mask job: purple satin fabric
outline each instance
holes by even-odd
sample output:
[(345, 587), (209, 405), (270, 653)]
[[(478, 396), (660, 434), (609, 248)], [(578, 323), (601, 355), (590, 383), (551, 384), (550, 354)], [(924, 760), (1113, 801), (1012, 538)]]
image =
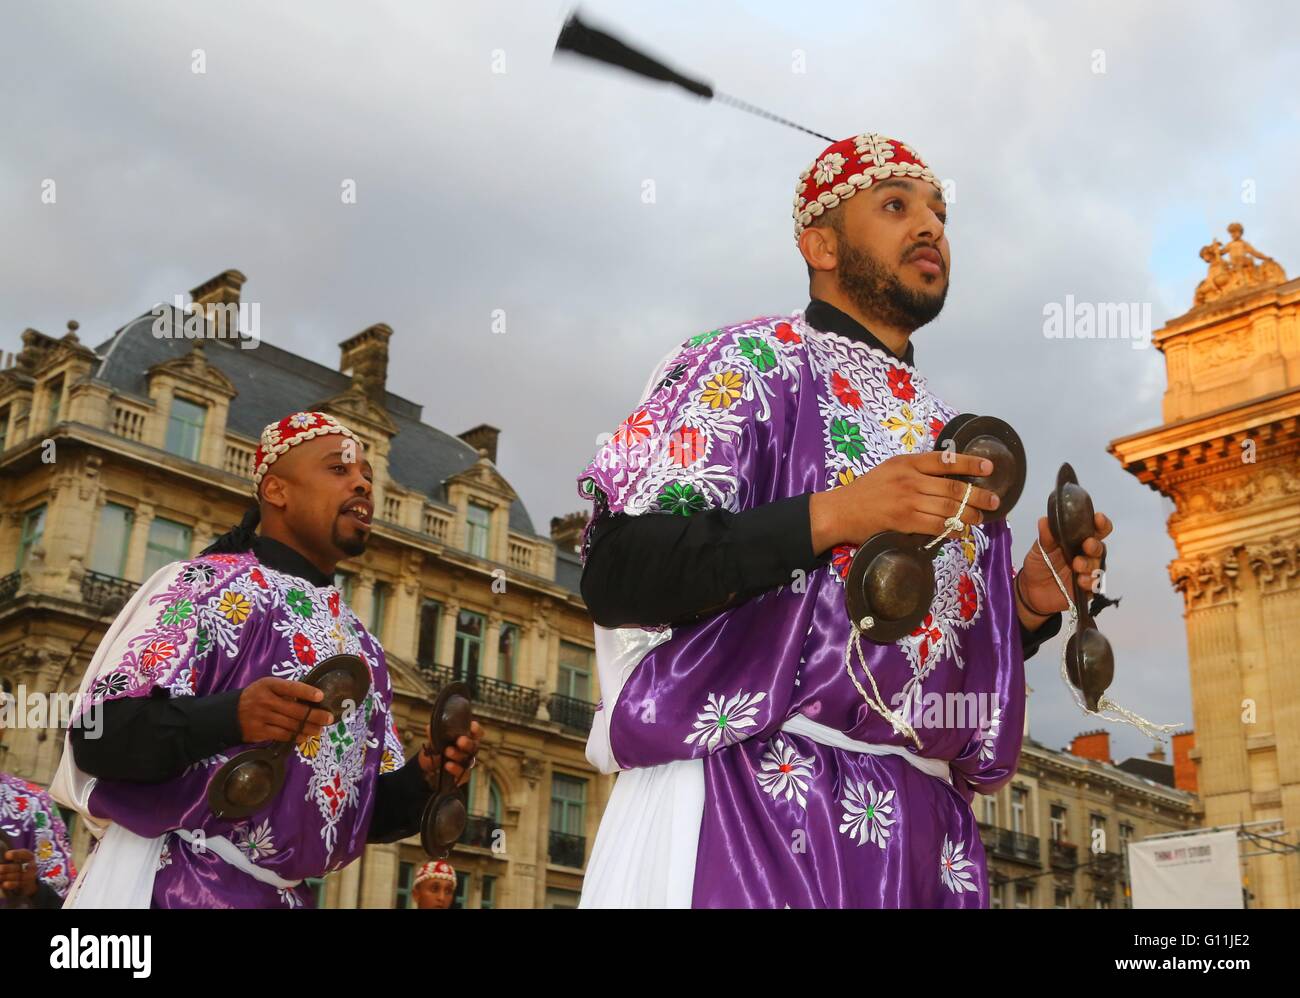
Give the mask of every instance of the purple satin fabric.
[[(56, 805), (45, 791), (37, 785), (0, 771), (0, 831), (8, 841), (10, 850), (30, 850), (35, 856), (38, 882), (45, 884), (64, 898), (76, 874), (66, 828)], [(0, 895), (0, 910), (14, 904)]]
[[(899, 758), (848, 752), (779, 730), (786, 719), (798, 713), (862, 742), (916, 748), (868, 706), (845, 671), (844, 654), (850, 636), (842, 578), (854, 549), (837, 550), (832, 564), (706, 620), (678, 627), (638, 663), (614, 704), (606, 697), (613, 754), (625, 769), (702, 756), (707, 796), (697, 856), (693, 904), (698, 907), (986, 907), (986, 864), (970, 802), (975, 791), (991, 793), (1011, 779), (1019, 757), (1024, 715), (1023, 657), (1012, 593), (1011, 535), (1006, 522), (994, 522), (946, 539), (936, 560), (937, 592), (930, 615), (915, 633), (885, 646), (862, 640), (862, 649), (887, 705), (905, 708), (923, 744), (922, 756), (951, 763), (952, 786)], [(740, 511), (801, 493), (837, 487), (894, 455), (932, 450), (940, 426), (958, 412), (932, 396), (919, 372), (892, 356), (836, 334), (811, 329), (798, 313), (731, 326), (704, 342), (690, 341), (661, 368), (678, 376), (654, 388), (580, 477), (580, 494), (598, 500), (597, 514), (685, 511), (697, 494), (705, 505)], [(872, 688), (855, 654), (853, 672), (868, 693)]]
[(305, 884), (289, 890), (265, 884), (234, 868), (210, 849), (200, 849), (171, 832), (176, 829), (229, 838), (251, 861), (289, 882), (321, 877), (354, 861), (365, 848), (378, 775), (401, 766), (403, 752), (390, 713), (392, 690), (381, 645), (368, 634), (334, 587), (318, 587), (260, 564), (253, 555), (209, 555), (184, 564), (171, 587), (152, 598), (141, 620), (133, 623), (114, 652), (118, 663), (94, 684), (83, 708), (99, 700), (145, 696), (160, 688), (175, 696), (204, 696), (244, 687), (268, 675), (299, 681), (320, 661), (339, 653), (358, 654), (371, 670), (371, 691), (359, 706), (315, 738), (288, 753), (285, 785), (270, 802), (245, 820), (213, 818), (206, 797), (209, 781), (226, 761), (251, 745), (236, 746), (188, 768), (182, 775), (157, 785), (98, 780), (90, 798), (90, 811), (147, 838), (167, 834), (154, 886), (153, 905), (159, 908), (230, 907), (312, 907), (314, 896)]

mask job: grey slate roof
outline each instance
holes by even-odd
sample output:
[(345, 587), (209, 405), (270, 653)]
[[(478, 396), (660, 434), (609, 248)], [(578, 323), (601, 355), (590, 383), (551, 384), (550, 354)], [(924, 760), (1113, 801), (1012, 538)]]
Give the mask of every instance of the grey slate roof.
[[(207, 360), (229, 378), (239, 393), (231, 403), (227, 427), (256, 441), (265, 425), (295, 410), (327, 399), (348, 389), (350, 377), (261, 340), (256, 348), (244, 349), (232, 340), (207, 339), (204, 344)], [(386, 392), (384, 407), (399, 429), (390, 446), (389, 471), (395, 481), (445, 504), (444, 481), (476, 463), (479, 453), (466, 442), (421, 422), (422, 405)], [(96, 377), (123, 392), (148, 399), (146, 373), (152, 365), (189, 352), (192, 341), (154, 337), (152, 311), (132, 320), (95, 350), (103, 359)], [(509, 512), (509, 528), (520, 533), (539, 537), (522, 502), (516, 499)], [(172, 317), (179, 324), (184, 319), (177, 314)]]

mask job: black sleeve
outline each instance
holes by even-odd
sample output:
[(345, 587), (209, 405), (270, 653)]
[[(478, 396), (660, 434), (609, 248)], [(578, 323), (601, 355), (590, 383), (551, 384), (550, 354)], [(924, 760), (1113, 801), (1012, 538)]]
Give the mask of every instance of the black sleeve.
[(32, 909), (61, 909), (65, 900), (49, 885), (38, 881), (37, 891), (31, 900)]
[[(581, 583), (581, 592), (594, 622), (605, 627), (679, 624), (733, 606), (766, 591), (788, 584), (797, 570), (811, 571), (829, 563), (832, 552), (813, 555), (809, 508), (810, 492), (738, 513), (712, 509), (686, 517), (666, 514), (608, 514), (593, 526)], [(1061, 629), (1059, 612), (1032, 632), (1019, 624), (1025, 659)]]
[(1023, 623), (1019, 624), (1024, 659), (1027, 660), (1034, 655), (1042, 644), (1057, 634), (1061, 629), (1063, 617), (1061, 611), (1049, 616), (1036, 630), (1028, 630)]
[(201, 697), (169, 697), (165, 690), (155, 689), (149, 697), (131, 698), (101, 702), (97, 725), (76, 725), (69, 732), (74, 758), (79, 769), (96, 778), (141, 783), (161, 783), (182, 773), (186, 767), (243, 741), (238, 719), (238, 702), (242, 689)]
[(831, 552), (816, 557), (812, 549), (809, 503), (811, 492), (736, 513), (713, 508), (687, 517), (660, 513), (635, 516), (612, 514), (593, 527), (580, 588), (593, 620), (605, 628), (632, 625), (649, 626), (678, 623), (731, 606), (791, 582), (796, 570), (810, 571), (830, 562)]
[(374, 809), (366, 840), (371, 843), (389, 843), (401, 840), (419, 831), (419, 824), (423, 809), (432, 792), (426, 781), (417, 756), (408, 761), (401, 769), (378, 776)]

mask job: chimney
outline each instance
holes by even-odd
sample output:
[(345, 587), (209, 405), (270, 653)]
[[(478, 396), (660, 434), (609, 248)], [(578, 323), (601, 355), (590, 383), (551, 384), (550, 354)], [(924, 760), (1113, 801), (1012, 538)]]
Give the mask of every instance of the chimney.
[(588, 519), (588, 514), (584, 511), (579, 511), (560, 517), (552, 517), (550, 527), (550, 535), (557, 548), (572, 553), (577, 553), (580, 549), (582, 535)]
[(368, 397), (382, 408), (384, 404), (388, 361), (388, 342), (393, 330), (385, 324), (379, 323), (371, 326), (339, 344), (341, 350), (340, 371), (351, 376), (354, 385), (358, 386)]
[(220, 335), (233, 337), (237, 332), (241, 289), (247, 278), (238, 270), (228, 269), (190, 290), (190, 295), (194, 306), (201, 310), (206, 319), (221, 331)]
[(1175, 733), (1172, 737), (1172, 745), (1175, 788), (1192, 793), (1199, 793), (1196, 765), (1190, 754), (1195, 748), (1195, 738), (1194, 731)]
[(488, 458), (495, 464), (497, 460), (497, 452), (498, 439), (501, 431), (497, 428), (486, 424), (480, 424), (460, 434), (458, 437), (479, 451), (486, 450)]
[(1104, 730), (1091, 731), (1082, 733), (1073, 738), (1069, 752), (1078, 757), (1106, 763), (1112, 763), (1110, 754), (1109, 733)]
[(1166, 755), (1162, 746), (1158, 742), (1147, 755), (1146, 759), (1161, 763), (1166, 763)]

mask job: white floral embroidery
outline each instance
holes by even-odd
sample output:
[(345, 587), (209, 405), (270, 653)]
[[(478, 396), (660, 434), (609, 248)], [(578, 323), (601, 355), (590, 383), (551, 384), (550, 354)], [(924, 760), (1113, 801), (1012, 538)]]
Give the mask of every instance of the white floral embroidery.
[(257, 828), (252, 829), (247, 826), (239, 830), (239, 839), (237, 844), (248, 856), (253, 862), (274, 854), (276, 850), (273, 837), (268, 820), (264, 820)]
[(293, 889), (279, 888), (277, 890), (282, 902), (292, 909), (302, 906), (302, 902), (298, 897)]
[(891, 833), (890, 828), (897, 819), (893, 816), (895, 791), (877, 792), (873, 781), (868, 780), (865, 785), (860, 781), (850, 781), (845, 786), (845, 798), (840, 802), (844, 811), (839, 831), (858, 841), (858, 845), (863, 845), (870, 841), (883, 850)]
[(844, 156), (838, 153), (831, 153), (817, 162), (813, 178), (818, 185), (829, 183), (842, 172), (846, 160)]
[(971, 878), (975, 864), (965, 856), (965, 843), (959, 842), (955, 844), (945, 835), (940, 858), (940, 874), (943, 884), (954, 894), (965, 892), (978, 892), (978, 885)]
[(761, 760), (761, 772), (756, 776), (759, 786), (775, 800), (783, 798), (788, 801), (793, 798), (801, 808), (806, 808), (806, 794), (812, 773), (812, 759), (800, 756), (789, 742), (779, 736), (770, 742)]
[(989, 724), (983, 735), (979, 752), (979, 757), (982, 762), (990, 762), (994, 757), (995, 751), (994, 747), (1000, 728), (1002, 717), (1001, 706), (995, 704)]
[(754, 717), (758, 709), (757, 705), (767, 697), (765, 691), (747, 695), (743, 690), (725, 700), (726, 694), (710, 694), (707, 702), (698, 714), (693, 730), (683, 741), (708, 748), (710, 753), (720, 747), (737, 743), (744, 737), (743, 730), (754, 727), (757, 723)]

